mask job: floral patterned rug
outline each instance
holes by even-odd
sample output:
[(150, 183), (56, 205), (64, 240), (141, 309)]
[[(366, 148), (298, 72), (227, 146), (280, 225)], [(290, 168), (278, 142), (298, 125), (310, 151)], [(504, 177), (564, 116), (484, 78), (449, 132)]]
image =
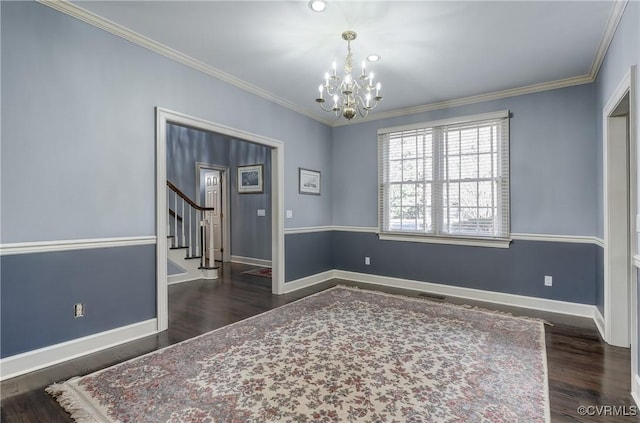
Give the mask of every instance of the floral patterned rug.
[(518, 318), (487, 311), (345, 287), (336, 287), (198, 337), (67, 382), (46, 388), (77, 422), (480, 422), (550, 422), (543, 322), (537, 320)]

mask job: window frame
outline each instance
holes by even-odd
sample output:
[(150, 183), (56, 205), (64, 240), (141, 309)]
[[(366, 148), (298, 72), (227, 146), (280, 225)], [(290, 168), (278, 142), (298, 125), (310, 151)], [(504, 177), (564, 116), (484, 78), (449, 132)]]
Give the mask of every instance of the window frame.
[[(509, 165), (510, 145), (509, 110), (499, 111), (419, 123), (378, 129), (378, 235), (381, 240), (403, 241), (445, 244), (505, 248), (509, 248), (511, 240), (510, 217), (510, 169)], [(502, 237), (453, 234), (454, 235), (434, 234), (412, 231), (396, 231), (384, 230), (384, 215), (389, 213), (388, 198), (389, 190), (384, 187), (392, 183), (384, 180), (384, 172), (385, 166), (390, 167), (389, 163), (383, 162), (385, 155), (383, 143), (381, 136), (406, 131), (431, 129), (433, 135), (437, 132), (432, 128), (439, 127), (468, 124), (493, 119), (506, 119), (505, 125), (506, 139), (501, 141), (497, 147), (500, 151), (506, 149), (506, 153), (497, 152), (497, 161), (506, 160), (505, 167), (500, 167), (504, 172), (506, 168), (507, 175), (498, 176), (505, 179), (498, 188), (506, 189), (506, 198), (502, 195), (497, 195), (496, 208), (500, 213), (499, 218), (506, 221), (507, 237)], [(432, 167), (437, 166), (442, 160), (444, 153), (439, 151), (439, 143), (433, 143), (432, 148)], [(434, 217), (444, 211), (444, 204), (440, 204), (436, 207), (433, 203), (431, 207), (438, 211), (431, 212)], [(506, 217), (503, 215), (502, 211), (506, 211)], [(503, 205), (506, 200), (506, 210)]]

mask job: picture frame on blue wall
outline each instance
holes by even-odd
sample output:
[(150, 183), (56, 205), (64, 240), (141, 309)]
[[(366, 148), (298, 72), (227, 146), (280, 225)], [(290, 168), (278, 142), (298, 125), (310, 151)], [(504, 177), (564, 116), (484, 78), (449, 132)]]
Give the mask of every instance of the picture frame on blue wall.
[(321, 195), (321, 175), (320, 171), (311, 170), (309, 169), (299, 168), (299, 193), (309, 195)]
[(237, 190), (239, 194), (251, 194), (262, 193), (264, 192), (263, 169), (263, 164), (256, 164), (254, 165), (238, 166), (237, 173)]

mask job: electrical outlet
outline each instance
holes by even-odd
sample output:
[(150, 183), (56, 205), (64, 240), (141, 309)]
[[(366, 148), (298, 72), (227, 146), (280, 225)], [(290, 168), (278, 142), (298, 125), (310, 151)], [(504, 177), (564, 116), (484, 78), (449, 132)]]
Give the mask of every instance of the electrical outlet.
[(365, 265), (370, 265), (370, 257), (365, 257)]
[(552, 276), (545, 276), (544, 279), (544, 285), (547, 286), (552, 286)]
[(286, 218), (288, 219), (292, 219), (293, 217), (293, 210), (286, 210)]
[(257, 212), (257, 216), (263, 217), (266, 216), (266, 210), (264, 209), (258, 209)]
[(83, 317), (85, 312), (84, 305), (81, 303), (76, 303), (78, 304), (74, 304), (74, 318), (76, 318)]

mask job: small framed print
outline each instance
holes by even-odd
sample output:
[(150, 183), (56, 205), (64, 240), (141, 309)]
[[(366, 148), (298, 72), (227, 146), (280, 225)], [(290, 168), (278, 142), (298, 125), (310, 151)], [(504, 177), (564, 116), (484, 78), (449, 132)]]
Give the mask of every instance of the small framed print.
[(257, 165), (238, 166), (237, 183), (237, 191), (242, 194), (259, 193), (263, 193), (264, 189), (263, 178), (263, 164), (255, 164)]
[(307, 169), (299, 168), (299, 194), (317, 195), (321, 195), (321, 172)]

